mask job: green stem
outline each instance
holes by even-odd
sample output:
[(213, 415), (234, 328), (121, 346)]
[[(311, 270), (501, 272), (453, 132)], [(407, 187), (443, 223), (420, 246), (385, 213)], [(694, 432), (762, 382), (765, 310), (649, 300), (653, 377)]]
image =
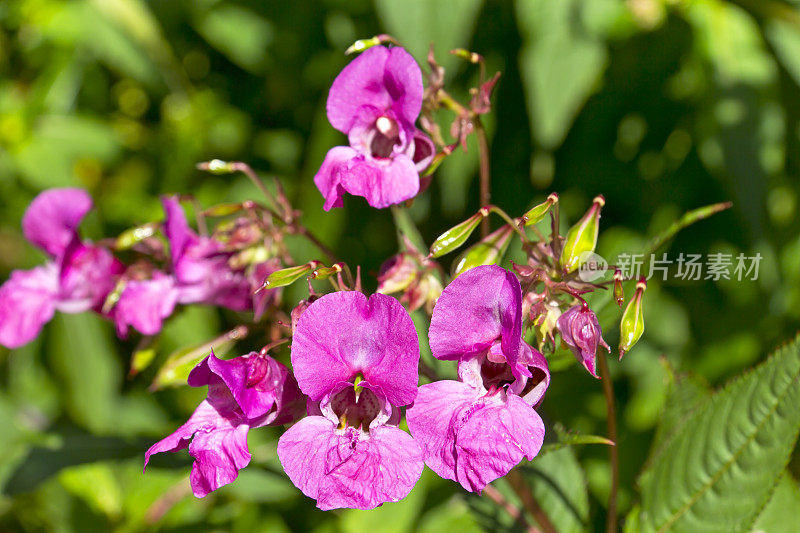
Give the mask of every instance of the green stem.
[(608, 510), (606, 526), (607, 533), (615, 533), (617, 529), (617, 497), (619, 482), (619, 459), (617, 425), (614, 392), (609, 370), (607, 363), (606, 356), (602, 349), (598, 349), (598, 360), (602, 385), (607, 407), (607, 426), (608, 438), (615, 443), (609, 447), (610, 461), (611, 465), (611, 484), (608, 502)]

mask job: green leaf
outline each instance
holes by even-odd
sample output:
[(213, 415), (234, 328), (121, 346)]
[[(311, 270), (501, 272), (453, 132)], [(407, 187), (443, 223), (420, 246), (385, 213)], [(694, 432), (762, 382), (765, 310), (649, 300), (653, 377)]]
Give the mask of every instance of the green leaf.
[(252, 11), (242, 7), (227, 5), (215, 9), (203, 15), (198, 21), (196, 26), (200, 34), (213, 46), (228, 57), (233, 62), (239, 66), (254, 73), (260, 72), (266, 56), (267, 48), (273, 40), (275, 32), (272, 24)]
[(373, 510), (367, 511), (352, 509), (343, 510), (340, 516), (340, 528), (345, 533), (362, 533), (366, 531), (379, 531), (389, 533), (410, 533), (416, 530), (415, 526), (416, 520), (423, 508), (427, 491), (428, 480), (432, 477), (431, 473), (426, 472), (406, 498), (398, 502), (392, 502), (386, 503)]
[(707, 403), (711, 395), (708, 385), (698, 378), (692, 376), (671, 374), (672, 370), (665, 361), (664, 363), (671, 375), (671, 380), (664, 408), (661, 413), (652, 445), (648, 464), (652, 464), (664, 451), (667, 445), (686, 422), (699, 408)]
[(448, 53), (452, 49), (467, 46), (482, 4), (482, 0), (376, 0), (376, 11), (387, 32), (391, 34), (421, 62), (426, 57), (431, 42), (434, 42), (437, 60), (448, 70), (461, 61)]
[(774, 491), (769, 501), (761, 512), (752, 528), (752, 532), (777, 533), (792, 533), (797, 531), (796, 515), (800, 506), (800, 489), (790, 473), (785, 471), (778, 482)]
[(118, 518), (122, 512), (123, 498), (122, 489), (111, 466), (106, 463), (92, 463), (83, 465), (70, 467), (62, 470), (58, 477), (60, 482), (68, 491), (84, 500), (94, 510), (111, 518)]
[(600, 40), (587, 35), (586, 29), (581, 27), (579, 12), (584, 0), (564, 0), (556, 2), (545, 0), (516, 0), (517, 21), (524, 41), (520, 54), (520, 69), (525, 90), (533, 137), (545, 148), (554, 148), (560, 145), (579, 111), (594, 89), (607, 63), (607, 54), (605, 46)]
[(115, 410), (118, 400), (118, 389), (121, 382), (121, 366), (103, 321), (97, 314), (56, 314), (49, 330), (49, 354), (60, 379), (67, 410), (72, 419), (92, 431), (101, 433), (114, 426)]
[(751, 372), (734, 380), (701, 406), (694, 415), (681, 424), (674, 437), (640, 478), (642, 501), (641, 525), (643, 531), (743, 531), (751, 525), (769, 497), (794, 447), (800, 423), (800, 342), (799, 338), (777, 351), (770, 359)]
[(766, 22), (766, 37), (774, 47), (778, 59), (792, 77), (796, 84), (800, 85), (800, 33), (796, 25), (789, 23), (791, 22), (774, 19)]
[(689, 226), (713, 215), (728, 209), (732, 206), (732, 202), (723, 202), (709, 205), (689, 211), (675, 221), (666, 229), (660, 233), (651, 241), (645, 254), (646, 258), (657, 251), (680, 231)]
[(586, 477), (573, 451), (569, 448), (563, 448), (548, 454), (539, 456), (521, 470), (530, 484), (532, 492), (558, 531), (564, 533), (587, 531), (589, 527), (588, 520), (589, 507)]
[(605, 437), (594, 435), (588, 435), (573, 431), (567, 431), (562, 425), (557, 423), (555, 426), (555, 430), (558, 435), (558, 441), (554, 443), (548, 443), (543, 445), (538, 457), (554, 452), (568, 446), (588, 444), (595, 444), (614, 445), (614, 442)]

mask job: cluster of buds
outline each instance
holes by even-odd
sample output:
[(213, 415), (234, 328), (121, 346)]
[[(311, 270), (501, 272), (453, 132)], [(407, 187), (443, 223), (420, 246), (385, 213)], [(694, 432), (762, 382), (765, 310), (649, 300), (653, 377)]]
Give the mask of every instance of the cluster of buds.
[[(431, 247), (430, 257), (438, 257), (454, 250), (464, 244), (475, 229), (492, 213), (499, 215), (505, 224), (468, 249), (454, 262), (453, 275), (457, 276), (475, 266), (499, 263), (514, 233), (520, 237), (527, 259), (526, 264), (513, 264), (523, 290), (523, 309), (526, 329), (532, 330), (540, 350), (553, 352), (558, 346), (558, 338), (570, 350), (591, 375), (597, 377), (595, 360), (598, 348), (611, 349), (604, 340), (597, 316), (585, 298), (587, 294), (599, 289), (603, 290), (612, 285), (616, 302), (621, 306), (624, 302), (623, 279), (618, 269), (607, 266), (595, 256), (601, 211), (605, 203), (603, 195), (596, 196), (587, 212), (562, 236), (559, 231), (559, 196), (552, 192), (544, 202), (533, 207), (521, 217), (513, 219), (501, 209), (489, 204), (476, 214), (442, 234)], [(640, 339), (644, 328), (642, 301), (645, 284), (643, 279), (637, 283), (635, 294), (624, 311), (620, 324), (621, 335), (619, 344), (620, 358)], [(546, 237), (535, 225), (550, 215), (550, 236)], [(615, 276), (610, 280), (602, 279), (605, 271), (615, 271)], [(528, 228), (536, 234), (536, 238), (529, 237)]]
[(441, 294), (443, 288), (441, 267), (425, 254), (419, 251), (408, 238), (403, 236), (404, 250), (388, 259), (381, 267), (378, 277), (378, 287), (376, 292), (383, 294), (400, 294), (399, 299), (411, 312), (424, 306), (428, 314), (432, 313), (433, 307)]

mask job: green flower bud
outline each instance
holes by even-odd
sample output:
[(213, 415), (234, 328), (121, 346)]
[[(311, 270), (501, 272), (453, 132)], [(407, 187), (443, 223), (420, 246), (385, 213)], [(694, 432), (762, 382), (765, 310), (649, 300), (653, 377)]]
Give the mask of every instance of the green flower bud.
[(140, 242), (156, 234), (157, 224), (152, 223), (148, 223), (143, 225), (126, 230), (117, 237), (115, 244), (115, 249), (120, 251), (129, 249)]
[(635, 293), (625, 310), (622, 317), (620, 327), (620, 340), (619, 344), (620, 358), (635, 345), (642, 335), (644, 330), (643, 306), (642, 304), (643, 294), (646, 288), (646, 280), (642, 277), (637, 284)]
[(619, 268), (615, 268), (614, 277), (613, 294), (617, 305), (621, 307), (624, 302), (624, 292), (622, 283), (623, 279), (622, 273)]
[(455, 262), (454, 275), (457, 276), (466, 271), (477, 266), (495, 264), (499, 263), (506, 251), (513, 235), (514, 229), (507, 225), (505, 225), (488, 235), (480, 241), (466, 250)]
[(286, 286), (291, 284), (303, 277), (308, 272), (316, 268), (322, 264), (317, 261), (312, 261), (303, 265), (277, 270), (271, 273), (264, 282), (263, 284), (256, 292), (263, 290)]
[(435, 258), (446, 254), (456, 249), (462, 245), (479, 225), (482, 220), (488, 215), (489, 210), (485, 208), (481, 208), (481, 210), (470, 218), (448, 230), (437, 238), (431, 246), (430, 251), (430, 255)]
[(524, 214), (522, 219), (526, 227), (528, 226), (536, 224), (542, 220), (549, 211), (552, 205), (558, 202), (559, 197), (557, 193), (553, 193), (548, 196), (546, 201), (534, 207)]
[(569, 229), (564, 244), (560, 259), (560, 265), (565, 273), (570, 273), (576, 270), (580, 265), (582, 254), (593, 252), (596, 246), (599, 229), (599, 224), (600, 212), (605, 203), (603, 195), (599, 195), (593, 200), (593, 204), (579, 222)]

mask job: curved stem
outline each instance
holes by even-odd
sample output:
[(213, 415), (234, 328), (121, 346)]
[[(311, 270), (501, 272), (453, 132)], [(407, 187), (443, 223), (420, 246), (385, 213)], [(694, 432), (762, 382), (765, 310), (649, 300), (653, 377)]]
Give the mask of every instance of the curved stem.
[(528, 524), (521, 510), (506, 499), (498, 489), (491, 485), (486, 485), (481, 493), (484, 495), (506, 511), (513, 519), (521, 524), (525, 528), (528, 533), (541, 533), (540, 530)]
[(617, 495), (619, 483), (619, 460), (617, 426), (613, 385), (611, 380), (606, 358), (606, 354), (602, 350), (598, 350), (598, 360), (602, 384), (607, 407), (607, 426), (608, 438), (615, 443), (609, 447), (611, 470), (611, 486), (609, 495), (606, 528), (607, 533), (614, 533), (617, 529)]
[(302, 235), (318, 248), (319, 250), (323, 252), (331, 263), (335, 263), (339, 262), (335, 254), (312, 233), (305, 226), (295, 225), (294, 229), (298, 234)]
[[(479, 158), (480, 190), (480, 206), (488, 205), (490, 201), (490, 181), (491, 183), (490, 153), (487, 135), (480, 118), (476, 116), (473, 121), (478, 142)], [(488, 219), (484, 218), (481, 224), (481, 232), (483, 238), (487, 236), (490, 228)]]
[(559, 532), (537, 500), (524, 478), (518, 470), (514, 469), (506, 475), (506, 479), (512, 488), (519, 497), (524, 507), (533, 517), (539, 525), (543, 533), (557, 533)]

